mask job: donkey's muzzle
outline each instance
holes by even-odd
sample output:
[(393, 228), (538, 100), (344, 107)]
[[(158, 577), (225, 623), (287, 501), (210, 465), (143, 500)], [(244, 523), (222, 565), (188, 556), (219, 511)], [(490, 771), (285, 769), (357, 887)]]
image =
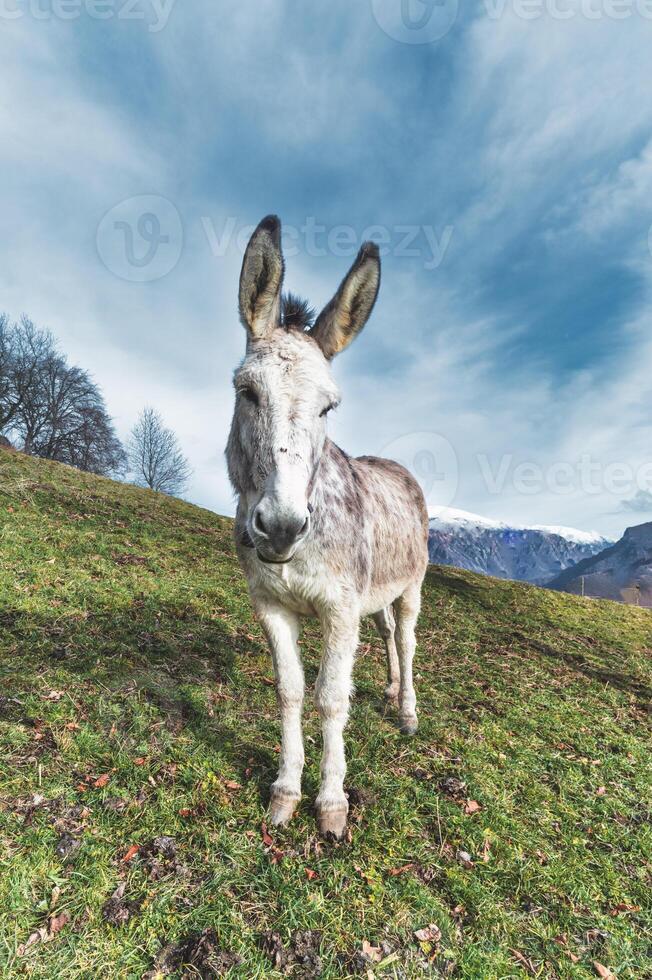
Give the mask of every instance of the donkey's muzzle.
[(285, 511), (277, 511), (267, 499), (263, 498), (253, 512), (251, 523), (252, 536), (260, 558), (269, 563), (288, 561), (293, 555), (298, 545), (306, 536), (310, 529), (310, 515), (307, 510), (302, 514), (289, 513)]

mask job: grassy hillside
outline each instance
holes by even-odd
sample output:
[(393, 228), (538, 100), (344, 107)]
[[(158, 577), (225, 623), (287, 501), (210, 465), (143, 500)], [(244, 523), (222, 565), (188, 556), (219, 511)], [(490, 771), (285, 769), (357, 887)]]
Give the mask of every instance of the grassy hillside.
[[(384, 668), (380, 643), (365, 629), (348, 738), (351, 841), (337, 846), (318, 841), (311, 807), (318, 781), (319, 727), (311, 701), (306, 708), (307, 761), (304, 802), (291, 828), (269, 834), (263, 825), (279, 739), (271, 665), (232, 552), (229, 521), (186, 504), (0, 450), (0, 976), (58, 978), (173, 976), (296, 977), (591, 977), (652, 977), (651, 612), (599, 603), (447, 569), (432, 569), (426, 584), (417, 672), (422, 727), (416, 739), (403, 739), (382, 699)], [(312, 625), (304, 633), (308, 682), (315, 678), (319, 639)]]

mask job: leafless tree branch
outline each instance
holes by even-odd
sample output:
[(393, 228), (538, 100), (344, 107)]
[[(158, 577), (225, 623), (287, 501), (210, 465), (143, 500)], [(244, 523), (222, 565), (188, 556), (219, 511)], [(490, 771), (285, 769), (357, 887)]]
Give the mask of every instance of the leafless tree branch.
[(189, 464), (180, 447), (176, 436), (173, 431), (165, 426), (159, 413), (153, 408), (148, 406), (143, 409), (131, 433), (127, 450), (130, 469), (135, 476), (135, 483), (169, 495), (178, 496), (183, 492), (192, 474)]

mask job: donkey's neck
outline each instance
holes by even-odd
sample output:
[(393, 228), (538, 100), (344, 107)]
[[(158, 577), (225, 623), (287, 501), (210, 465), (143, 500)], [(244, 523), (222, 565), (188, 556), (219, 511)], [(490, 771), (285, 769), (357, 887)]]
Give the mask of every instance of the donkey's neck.
[(333, 521), (337, 520), (337, 511), (343, 508), (349, 513), (353, 520), (361, 521), (364, 504), (362, 488), (352, 460), (345, 452), (330, 439), (326, 439), (324, 450), (311, 482), (309, 499), (316, 513), (319, 508), (320, 518), (318, 525), (323, 523), (325, 515), (329, 513)]

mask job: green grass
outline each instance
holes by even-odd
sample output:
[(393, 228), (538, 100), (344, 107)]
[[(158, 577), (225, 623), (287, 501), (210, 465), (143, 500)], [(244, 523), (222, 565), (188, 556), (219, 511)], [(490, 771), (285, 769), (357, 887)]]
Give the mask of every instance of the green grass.
[[(479, 978), (595, 976), (599, 962), (620, 978), (652, 978), (652, 788), (650, 755), (652, 618), (647, 610), (585, 600), (439, 567), (428, 573), (419, 630), (417, 680), (421, 725), (417, 738), (403, 739), (382, 699), (384, 664), (380, 643), (365, 626), (347, 740), (352, 815), (350, 841), (337, 846), (318, 841), (311, 805), (318, 783), (319, 725), (311, 700), (307, 701), (305, 798), (291, 827), (265, 842), (261, 827), (277, 759), (278, 728), (271, 664), (230, 544), (231, 522), (186, 504), (17, 454), (0, 452), (0, 975), (4, 977), (67, 978), (140, 977), (177, 969), (176, 976), (212, 976), (223, 966), (235, 977), (317, 976), (421, 977), (427, 975)], [(314, 683), (319, 654), (318, 631), (310, 624), (303, 633), (307, 680)], [(212, 927), (225, 956), (204, 961), (191, 937)], [(175, 838), (176, 858), (153, 854), (147, 845), (162, 835)], [(125, 895), (115, 903), (129, 921), (113, 925), (106, 903), (121, 882)], [(413, 934), (433, 922), (442, 931), (439, 943), (420, 943)], [(382, 948), (380, 966), (360, 958), (363, 942)], [(458, 851), (470, 852), (474, 866), (461, 865)]]

